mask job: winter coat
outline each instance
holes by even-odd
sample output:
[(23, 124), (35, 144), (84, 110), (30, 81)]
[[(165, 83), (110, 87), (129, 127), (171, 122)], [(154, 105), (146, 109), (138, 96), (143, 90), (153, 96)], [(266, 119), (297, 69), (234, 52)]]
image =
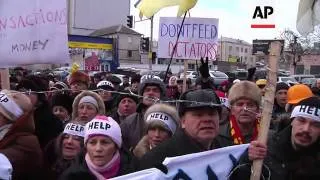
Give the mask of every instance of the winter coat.
[(63, 130), (63, 122), (53, 115), (51, 110), (48, 104), (47, 103), (43, 103), (42, 105), (35, 110), (34, 115), (35, 129), (35, 133), (39, 140), (41, 147), (44, 148), (48, 143), (59, 135)]
[[(178, 129), (174, 135), (169, 139), (160, 144), (159, 145), (148, 152), (140, 159), (140, 161), (138, 169), (147, 169), (152, 167), (163, 168), (162, 162), (164, 161), (166, 157), (173, 157), (206, 151), (208, 150), (204, 148), (202, 148), (204, 147), (195, 141), (185, 133), (183, 129)], [(221, 147), (217, 141), (214, 141), (211, 148), (212, 149), (220, 148)]]
[(11, 126), (9, 130), (0, 142), (0, 153), (4, 154), (9, 160), (13, 167), (12, 180), (26, 179), (40, 179), (40, 169), (42, 166), (42, 153), (38, 139), (34, 134), (34, 124), (32, 116), (32, 113), (26, 114), (21, 117)]
[[(90, 172), (90, 171), (84, 157), (86, 156), (83, 152), (82, 154), (78, 156), (75, 162), (67, 169), (65, 171), (60, 177), (59, 180), (76, 180), (74, 179), (81, 180), (96, 180), (96, 178), (94, 174)], [(132, 158), (131, 154), (127, 151), (123, 149), (121, 150), (120, 151), (120, 168), (118, 173), (116, 177), (131, 173), (132, 171), (132, 167), (131, 162), (132, 164)]]
[[(320, 161), (319, 152), (320, 144), (319, 140), (311, 147), (300, 152), (294, 150), (291, 143), (291, 131), (292, 129), (290, 125), (282, 131), (277, 133), (274, 133), (271, 138), (268, 139), (268, 151), (264, 163), (270, 170), (271, 174), (271, 180), (320, 180)], [(250, 162), (248, 158), (248, 152), (245, 152), (240, 159), (239, 164), (250, 164), (247, 166), (242, 166), (238, 171), (237, 169), (230, 180), (236, 180), (249, 179), (251, 170)], [(264, 177), (268, 177), (268, 170), (264, 167), (262, 171)]]
[(134, 148), (142, 138), (145, 134), (146, 129), (145, 128), (145, 124), (143, 116), (144, 116), (144, 113), (147, 108), (144, 104), (140, 103), (137, 109), (137, 112), (127, 117), (120, 125), (121, 130), (122, 134), (123, 144), (128, 150)]
[[(217, 138), (217, 140), (221, 146), (221, 147), (225, 147), (235, 145), (233, 141), (233, 139), (231, 135), (231, 132), (230, 123), (228, 122), (219, 127), (219, 134)], [(249, 135), (244, 136), (245, 142), (246, 143), (250, 143), (252, 139), (252, 134), (247, 134)]]
[(134, 147), (133, 152), (134, 156), (138, 158), (138, 159), (142, 158), (145, 154), (151, 150), (150, 147), (150, 145), (148, 141), (148, 137), (146, 134), (139, 142), (135, 148)]
[(98, 110), (98, 114), (103, 115), (107, 114), (106, 113), (105, 110), (105, 106), (104, 102), (100, 96), (97, 93), (89, 91), (83, 91), (83, 92), (77, 95), (74, 100), (73, 103), (72, 110), (73, 108), (72, 116), (72, 120), (76, 120), (76, 119), (78, 116), (78, 106), (81, 99), (86, 96), (90, 96), (94, 98), (97, 102), (99, 107)]
[(170, 86), (168, 85), (166, 89), (166, 97), (169, 99), (179, 99), (179, 95), (178, 88), (177, 86)]

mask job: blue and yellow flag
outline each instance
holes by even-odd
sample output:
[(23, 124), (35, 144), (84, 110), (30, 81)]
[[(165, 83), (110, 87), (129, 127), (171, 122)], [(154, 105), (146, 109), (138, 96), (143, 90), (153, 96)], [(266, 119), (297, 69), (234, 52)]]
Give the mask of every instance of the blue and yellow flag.
[(171, 6), (179, 6), (179, 10), (177, 14), (178, 17), (180, 17), (186, 12), (195, 6), (197, 2), (197, 0), (139, 0), (135, 5), (135, 7), (139, 9), (140, 13), (140, 18), (142, 18), (144, 16), (148, 18), (150, 18), (156, 14), (157, 12), (163, 8)]

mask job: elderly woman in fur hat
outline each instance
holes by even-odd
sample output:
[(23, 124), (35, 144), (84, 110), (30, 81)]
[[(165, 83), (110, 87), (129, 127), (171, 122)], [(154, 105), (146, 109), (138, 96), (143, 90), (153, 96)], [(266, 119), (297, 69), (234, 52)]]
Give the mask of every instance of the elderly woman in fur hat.
[(144, 154), (161, 143), (170, 138), (175, 132), (178, 126), (179, 117), (178, 113), (175, 108), (169, 105), (165, 104), (156, 104), (149, 107), (144, 116), (144, 118), (146, 125), (146, 134), (139, 142), (135, 148), (134, 147), (133, 153), (136, 157), (140, 159)]
[(97, 114), (105, 114), (105, 106), (104, 102), (100, 96), (97, 93), (89, 91), (83, 91), (83, 92), (77, 95), (73, 103), (72, 121), (73, 120), (77, 119), (80, 121), (86, 123), (93, 119)]
[(84, 145), (83, 143), (84, 133), (84, 123), (76, 121), (72, 121), (66, 125), (63, 132), (57, 138), (47, 145), (44, 153), (46, 162), (46, 179), (56, 179), (62, 174), (65, 169), (69, 168), (71, 164), (83, 149)]

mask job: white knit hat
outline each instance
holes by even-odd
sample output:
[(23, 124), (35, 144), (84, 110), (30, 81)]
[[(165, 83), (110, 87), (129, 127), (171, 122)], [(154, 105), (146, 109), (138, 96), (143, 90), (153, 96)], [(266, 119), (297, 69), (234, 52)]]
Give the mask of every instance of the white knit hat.
[(84, 137), (84, 126), (80, 124), (70, 123), (66, 124), (66, 125), (63, 132), (64, 134), (68, 134), (77, 136)]
[(13, 169), (11, 164), (7, 157), (1, 153), (0, 154), (0, 179), (11, 179), (12, 177), (12, 173)]
[(119, 148), (121, 148), (122, 142), (122, 136), (120, 127), (116, 121), (110, 117), (109, 117), (102, 115), (98, 115), (92, 120), (86, 124), (84, 134), (84, 144), (85, 142), (85, 145), (89, 138), (98, 135), (104, 135), (110, 137), (118, 147)]

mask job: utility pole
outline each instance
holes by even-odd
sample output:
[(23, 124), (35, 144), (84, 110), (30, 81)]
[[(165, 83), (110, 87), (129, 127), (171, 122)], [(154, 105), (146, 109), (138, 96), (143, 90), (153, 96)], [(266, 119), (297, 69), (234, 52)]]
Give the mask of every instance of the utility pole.
[(154, 17), (153, 15), (150, 19), (151, 23), (151, 31), (150, 35), (149, 48), (148, 56), (149, 62), (149, 69), (151, 72), (152, 68), (152, 54), (153, 50), (152, 52), (153, 42), (153, 23)]
[(297, 36), (294, 36), (294, 41), (292, 49), (293, 47), (292, 51), (293, 49), (293, 56), (294, 54), (293, 59), (293, 64), (294, 70), (293, 71), (295, 75), (296, 73), (296, 64), (297, 66), (296, 58), (297, 44)]

